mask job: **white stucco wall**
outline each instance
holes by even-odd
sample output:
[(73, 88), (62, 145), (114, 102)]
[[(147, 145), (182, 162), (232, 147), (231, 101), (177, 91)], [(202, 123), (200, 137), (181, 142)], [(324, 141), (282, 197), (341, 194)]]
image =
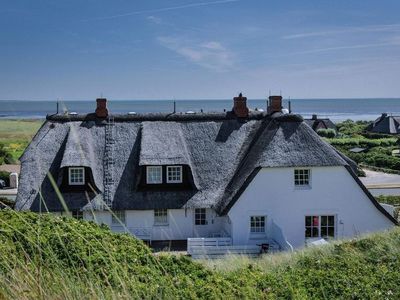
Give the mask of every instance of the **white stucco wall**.
[[(394, 224), (378, 210), (344, 167), (317, 167), (311, 168), (311, 189), (296, 189), (294, 185), (294, 168), (262, 168), (228, 213), (231, 222), (233, 243), (238, 245), (259, 243), (271, 233), (272, 220), (280, 227), (289, 242), (295, 247), (303, 247), (305, 240), (305, 215), (335, 215), (336, 227), (336, 238), (350, 237), (359, 234), (391, 228)], [(267, 228), (266, 236), (251, 236), (250, 231), (250, 219), (251, 215), (267, 215)]]
[[(151, 240), (183, 240), (192, 237), (207, 237), (211, 235), (219, 233), (224, 229), (227, 217), (218, 217), (214, 210), (210, 209), (206, 210), (207, 225), (195, 225), (194, 218), (194, 210), (190, 209), (172, 209), (168, 211), (168, 225), (160, 225), (154, 224), (154, 210), (129, 210), (125, 212), (125, 224), (126, 228), (134, 230), (138, 228), (146, 228), (151, 230)], [(113, 231), (120, 232), (125, 231), (122, 225), (111, 224), (112, 220), (111, 213), (106, 211), (102, 212), (95, 211), (95, 217), (93, 218), (91, 212), (85, 212), (84, 217), (87, 220), (93, 220), (100, 224), (103, 223), (108, 225)]]

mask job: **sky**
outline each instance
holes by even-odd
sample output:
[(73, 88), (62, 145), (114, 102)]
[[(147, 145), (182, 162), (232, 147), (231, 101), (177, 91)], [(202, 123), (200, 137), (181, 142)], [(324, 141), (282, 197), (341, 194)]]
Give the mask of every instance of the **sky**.
[(7, 100), (21, 99), (26, 100), (89, 100), (102, 96), (113, 99), (228, 99), (242, 91), (248, 98), (263, 99), (271, 93), (293, 98), (349, 98), (400, 97), (400, 0), (334, 0), (280, 1), (258, 0), (146, 0), (115, 0), (111, 1), (95, 0), (0, 0), (0, 99)]

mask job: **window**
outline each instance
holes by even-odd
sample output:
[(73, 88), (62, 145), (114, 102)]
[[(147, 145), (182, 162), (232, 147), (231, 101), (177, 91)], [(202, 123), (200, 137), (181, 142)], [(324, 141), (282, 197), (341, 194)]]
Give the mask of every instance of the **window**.
[(160, 166), (147, 166), (146, 171), (147, 169), (147, 184), (161, 184), (162, 182), (162, 167)]
[(69, 185), (84, 185), (85, 183), (85, 169), (82, 167), (72, 167), (74, 168), (69, 168)]
[(125, 211), (114, 211), (112, 214), (112, 225), (117, 225), (121, 226), (125, 224)]
[(253, 233), (265, 233), (265, 216), (251, 216), (250, 219), (250, 232)]
[(195, 225), (205, 225), (207, 224), (206, 215), (206, 209), (204, 208), (197, 208), (199, 209), (195, 209)]
[(182, 183), (182, 166), (167, 166), (167, 183)]
[(335, 236), (335, 217), (333, 216), (306, 216), (305, 219), (305, 237), (308, 238), (334, 238)]
[(81, 211), (72, 211), (72, 217), (79, 220), (82, 219), (83, 219), (83, 212)]
[(310, 184), (310, 170), (308, 169), (295, 169), (294, 172), (294, 182), (296, 187), (305, 186), (309, 186)]
[(157, 225), (167, 225), (168, 223), (168, 213), (167, 209), (158, 209), (154, 210), (154, 224)]

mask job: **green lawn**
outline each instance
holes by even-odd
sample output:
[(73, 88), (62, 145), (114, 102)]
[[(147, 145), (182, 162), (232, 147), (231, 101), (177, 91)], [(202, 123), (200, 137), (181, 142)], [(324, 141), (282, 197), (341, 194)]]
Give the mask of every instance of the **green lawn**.
[(10, 153), (15, 160), (17, 160), (23, 152), (35, 134), (43, 123), (43, 120), (0, 120), (0, 143), (4, 145), (5, 150)]

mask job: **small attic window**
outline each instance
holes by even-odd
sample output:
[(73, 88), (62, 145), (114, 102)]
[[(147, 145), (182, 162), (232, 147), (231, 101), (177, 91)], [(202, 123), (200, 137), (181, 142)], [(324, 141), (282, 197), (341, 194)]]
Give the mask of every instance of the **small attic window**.
[(146, 177), (147, 184), (162, 184), (162, 166), (147, 166), (146, 169), (147, 176)]
[(182, 166), (167, 166), (167, 183), (182, 183)]
[(85, 183), (85, 171), (84, 167), (72, 167), (68, 170), (69, 177), (68, 175), (69, 181), (69, 185), (84, 185)]
[(296, 187), (308, 187), (310, 186), (311, 174), (310, 169), (295, 169), (294, 172), (294, 182)]

